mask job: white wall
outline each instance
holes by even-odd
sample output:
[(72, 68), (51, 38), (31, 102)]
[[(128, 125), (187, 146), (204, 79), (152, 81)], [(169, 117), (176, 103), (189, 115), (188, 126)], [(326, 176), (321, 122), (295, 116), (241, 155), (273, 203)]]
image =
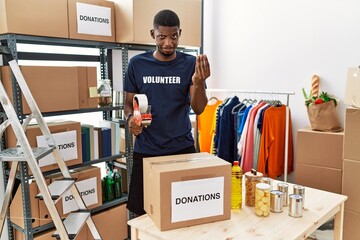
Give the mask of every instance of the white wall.
[(348, 66), (358, 66), (360, 62), (360, 1), (356, 0), (259, 0), (204, 0), (204, 52), (210, 59), (212, 75), (207, 82), (209, 88), (216, 88), (296, 92), (290, 99), (290, 107), (292, 114), (294, 133), (298, 129), (309, 125), (303, 96), (301, 90), (303, 86), (308, 92), (311, 86), (310, 81), (313, 74), (317, 74), (320, 78), (320, 91), (325, 91), (336, 96), (340, 101), (338, 109), (340, 119), (343, 125), (345, 105), (343, 103), (345, 92), (347, 70)]

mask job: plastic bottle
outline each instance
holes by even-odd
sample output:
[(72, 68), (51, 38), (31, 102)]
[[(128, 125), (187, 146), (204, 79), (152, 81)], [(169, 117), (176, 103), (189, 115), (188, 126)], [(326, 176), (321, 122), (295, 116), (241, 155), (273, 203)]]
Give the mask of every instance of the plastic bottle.
[(231, 208), (234, 209), (240, 209), (242, 205), (242, 170), (239, 165), (239, 161), (234, 161), (233, 164), (232, 169), (231, 182), (232, 186), (231, 197)]
[(121, 198), (122, 194), (122, 190), (121, 185), (122, 185), (121, 176), (118, 172), (118, 170), (115, 166), (113, 175), (114, 187), (114, 197), (117, 198)]

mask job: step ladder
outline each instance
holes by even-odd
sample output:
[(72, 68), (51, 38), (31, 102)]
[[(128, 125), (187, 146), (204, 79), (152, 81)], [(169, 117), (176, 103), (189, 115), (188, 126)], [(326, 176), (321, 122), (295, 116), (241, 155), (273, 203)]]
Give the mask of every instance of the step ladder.
[[(37, 183), (40, 193), (37, 197), (43, 200), (50, 214), (56, 229), (52, 236), (62, 240), (69, 240), (75, 238), (86, 223), (94, 239), (102, 240), (88, 210), (87, 209), (72, 177), (56, 145), (48, 127), (28, 87), (18, 64), (11, 54), (9, 48), (5, 46), (0, 46), (0, 54), (3, 54), (7, 60), (14, 75), (20, 87), (22, 93), (31, 110), (31, 112), (21, 124), (13, 106), (1, 82), (0, 83), (0, 102), (8, 118), (0, 125), (0, 139), (8, 126), (11, 126), (17, 139), (17, 147), (6, 149), (0, 151), (0, 162), (12, 161), (12, 162), (3, 202), (1, 203), (0, 222), (0, 237), (3, 231), (4, 224), (9, 206), (19, 161), (25, 161), (31, 170), (34, 178)], [(55, 159), (64, 178), (64, 179), (52, 182), (48, 187), (45, 180), (38, 163), (38, 160), (52, 153)], [(71, 212), (63, 222), (55, 206), (55, 204), (67, 190), (70, 190), (79, 208), (77, 212)], [(32, 148), (29, 143), (25, 133), (27, 126), (34, 118), (46, 140), (48, 146)]]

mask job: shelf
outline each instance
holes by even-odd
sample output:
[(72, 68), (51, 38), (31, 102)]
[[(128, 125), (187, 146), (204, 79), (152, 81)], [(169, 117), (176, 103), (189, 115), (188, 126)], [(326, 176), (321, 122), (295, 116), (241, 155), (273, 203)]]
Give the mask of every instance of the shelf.
[[(123, 195), (121, 198), (113, 200), (113, 201), (103, 203), (102, 205), (93, 209), (90, 209), (91, 215), (102, 211), (115, 206), (122, 204), (126, 202), (128, 197), (127, 194), (123, 193), (121, 194)], [(53, 228), (56, 226), (52, 222), (38, 227), (33, 228), (33, 234), (39, 233)], [(17, 225), (11, 222), (11, 226), (21, 232), (24, 232), (24, 229)]]
[(115, 110), (121, 110), (123, 109), (123, 105), (116, 105), (112, 106), (105, 107), (91, 108), (87, 108), (76, 110), (65, 111), (51, 112), (47, 113), (43, 113), (41, 114), (45, 117), (62, 115), (77, 114), (85, 113), (98, 112), (103, 112)]
[(36, 36), (25, 35), (15, 34), (1, 34), (0, 37), (0, 41), (2, 40), (6, 40), (9, 38), (16, 39), (17, 43), (23, 43), (36, 44), (65, 46), (76, 47), (92, 47), (97, 48), (101, 47), (112, 48), (118, 48), (122, 46), (122, 45), (118, 43), (106, 42), (93, 41), (63, 38), (48, 37)]

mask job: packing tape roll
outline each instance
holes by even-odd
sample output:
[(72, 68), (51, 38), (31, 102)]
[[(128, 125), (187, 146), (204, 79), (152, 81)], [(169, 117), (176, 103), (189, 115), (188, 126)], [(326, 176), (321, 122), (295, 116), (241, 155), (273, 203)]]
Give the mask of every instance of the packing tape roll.
[(140, 113), (146, 113), (148, 108), (148, 100), (146, 95), (144, 94), (135, 94), (133, 100), (134, 101), (136, 101), (139, 107)]

